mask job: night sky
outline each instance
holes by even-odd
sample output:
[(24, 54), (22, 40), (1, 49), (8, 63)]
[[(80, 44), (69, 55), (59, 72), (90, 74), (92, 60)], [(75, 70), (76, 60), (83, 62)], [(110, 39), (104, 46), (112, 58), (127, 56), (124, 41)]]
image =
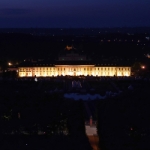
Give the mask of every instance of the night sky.
[(0, 28), (25, 28), (35, 27), (42, 28), (40, 27), (48, 28), (59, 27), (57, 28), (84, 27), (82, 28), (91, 27), (131, 27), (150, 26), (150, 0), (0, 0)]

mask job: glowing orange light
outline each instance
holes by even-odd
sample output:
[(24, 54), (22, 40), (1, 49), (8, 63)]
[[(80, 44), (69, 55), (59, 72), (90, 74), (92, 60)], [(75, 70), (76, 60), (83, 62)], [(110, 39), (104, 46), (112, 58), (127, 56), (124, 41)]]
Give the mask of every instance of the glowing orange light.
[(145, 69), (145, 66), (140, 67), (143, 69)]
[(67, 50), (71, 50), (72, 48), (72, 46), (68, 46), (67, 44), (66, 48)]
[(13, 64), (10, 62), (7, 64), (10, 66)]

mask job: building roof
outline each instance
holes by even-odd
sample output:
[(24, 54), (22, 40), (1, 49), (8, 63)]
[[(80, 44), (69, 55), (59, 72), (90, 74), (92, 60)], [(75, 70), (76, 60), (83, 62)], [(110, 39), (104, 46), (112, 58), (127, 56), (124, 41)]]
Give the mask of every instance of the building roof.
[(96, 67), (115, 67), (113, 66), (120, 67), (131, 67), (131, 64), (127, 63), (117, 62), (118, 63), (114, 62), (106, 62), (108, 63), (104, 62), (95, 63), (92, 61), (57, 61), (53, 62), (45, 61), (33, 62), (29, 61), (27, 62), (23, 62), (18, 65), (18, 67), (54, 67), (56, 65), (94, 65)]
[(54, 61), (50, 60), (33, 61), (26, 61), (19, 64), (19, 67), (50, 67), (54, 67), (56, 65), (95, 65), (97, 67), (112, 67), (116, 66), (121, 67), (125, 66), (128, 67), (132, 66), (129, 62), (121, 60), (102, 60), (104, 59), (97, 60), (93, 60), (87, 59), (86, 55), (81, 54), (77, 49), (72, 46), (66, 46), (66, 47), (62, 52), (61, 50), (57, 60)]
[(57, 61), (56, 60), (55, 65), (95, 65), (93, 62), (89, 61)]
[(45, 61), (40, 61), (36, 62), (26, 61), (27, 62), (23, 62), (18, 65), (18, 67), (41, 67), (39, 66), (44, 67), (53, 67), (54, 65), (54, 63), (53, 62)]
[(120, 62), (116, 63), (111, 63), (113, 62), (109, 63), (96, 63), (95, 66), (98, 67), (115, 67), (113, 66), (118, 67), (131, 67), (131, 65), (126, 63), (118, 63)]

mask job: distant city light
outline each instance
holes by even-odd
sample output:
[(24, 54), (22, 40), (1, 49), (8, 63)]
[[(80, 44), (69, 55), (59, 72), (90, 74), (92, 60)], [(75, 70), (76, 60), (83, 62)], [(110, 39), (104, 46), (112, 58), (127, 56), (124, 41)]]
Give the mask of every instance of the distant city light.
[(148, 58), (150, 58), (150, 54), (148, 54), (144, 55)]
[(146, 37), (147, 40), (150, 40), (150, 37)]
[(13, 64), (10, 62), (7, 64), (10, 66)]
[(142, 69), (145, 69), (145, 66), (141, 66)]

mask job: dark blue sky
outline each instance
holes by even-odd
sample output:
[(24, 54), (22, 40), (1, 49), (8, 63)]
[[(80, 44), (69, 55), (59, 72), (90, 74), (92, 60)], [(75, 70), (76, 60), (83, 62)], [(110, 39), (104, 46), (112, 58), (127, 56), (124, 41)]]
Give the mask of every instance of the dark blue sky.
[(0, 0), (0, 28), (7, 27), (46, 27), (129, 27), (150, 26), (150, 0), (73, 0), (17, 0)]

